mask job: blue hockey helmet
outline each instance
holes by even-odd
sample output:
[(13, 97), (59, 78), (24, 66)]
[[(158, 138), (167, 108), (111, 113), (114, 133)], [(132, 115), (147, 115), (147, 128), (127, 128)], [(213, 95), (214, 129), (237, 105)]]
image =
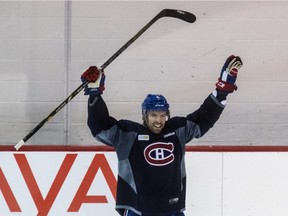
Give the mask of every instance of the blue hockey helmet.
[(143, 114), (147, 112), (148, 111), (166, 111), (169, 116), (169, 105), (165, 97), (159, 94), (148, 94), (146, 98), (144, 100), (142, 104), (142, 112)]

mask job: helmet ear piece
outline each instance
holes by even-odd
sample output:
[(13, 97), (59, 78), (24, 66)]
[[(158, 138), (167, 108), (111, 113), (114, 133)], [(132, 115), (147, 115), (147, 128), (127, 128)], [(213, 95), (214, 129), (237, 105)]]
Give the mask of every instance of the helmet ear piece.
[(167, 110), (167, 118), (170, 119), (170, 110)]

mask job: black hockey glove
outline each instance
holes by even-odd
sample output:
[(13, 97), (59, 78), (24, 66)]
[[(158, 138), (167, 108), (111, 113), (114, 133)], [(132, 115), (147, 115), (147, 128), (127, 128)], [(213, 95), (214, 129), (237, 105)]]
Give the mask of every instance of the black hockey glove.
[(241, 58), (238, 56), (231, 55), (226, 61), (222, 68), (218, 81), (216, 84), (216, 89), (220, 91), (222, 91), (226, 93), (231, 93), (235, 90), (237, 90), (236, 81), (238, 73), (238, 71), (243, 65)]

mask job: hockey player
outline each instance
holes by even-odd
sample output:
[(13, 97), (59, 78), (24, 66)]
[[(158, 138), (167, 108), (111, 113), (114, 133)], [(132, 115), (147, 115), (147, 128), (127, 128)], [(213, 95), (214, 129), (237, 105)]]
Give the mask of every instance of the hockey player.
[(116, 209), (120, 215), (136, 216), (140, 215), (147, 216), (183, 216), (185, 208), (186, 178), (184, 157), (185, 153), (185, 145), (194, 138), (200, 138), (213, 126), (220, 116), (225, 106), (227, 95), (237, 89), (235, 82), (237, 77), (238, 71), (242, 65), (240, 57), (232, 55), (226, 61), (222, 69), (215, 90), (205, 100), (199, 109), (184, 117), (170, 117), (169, 104), (163, 95), (157, 94), (148, 94), (142, 104), (142, 112), (143, 124), (138, 123), (127, 120), (117, 120), (110, 116), (106, 105), (101, 95), (105, 88), (104, 86), (105, 76), (103, 71), (99, 71), (96, 66), (92, 66), (82, 74), (81, 78), (83, 82), (90, 82), (85, 89), (85, 95), (89, 95), (88, 104), (88, 125), (94, 137), (99, 141), (107, 145), (114, 147), (118, 158), (118, 179), (117, 188)]

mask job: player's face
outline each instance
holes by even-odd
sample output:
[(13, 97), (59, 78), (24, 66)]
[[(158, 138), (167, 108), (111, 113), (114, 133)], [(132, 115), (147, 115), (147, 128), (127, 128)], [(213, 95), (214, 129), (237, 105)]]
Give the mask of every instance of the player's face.
[(164, 128), (167, 118), (167, 112), (163, 111), (148, 111), (145, 122), (148, 128), (152, 133), (157, 134), (161, 133), (162, 129)]

